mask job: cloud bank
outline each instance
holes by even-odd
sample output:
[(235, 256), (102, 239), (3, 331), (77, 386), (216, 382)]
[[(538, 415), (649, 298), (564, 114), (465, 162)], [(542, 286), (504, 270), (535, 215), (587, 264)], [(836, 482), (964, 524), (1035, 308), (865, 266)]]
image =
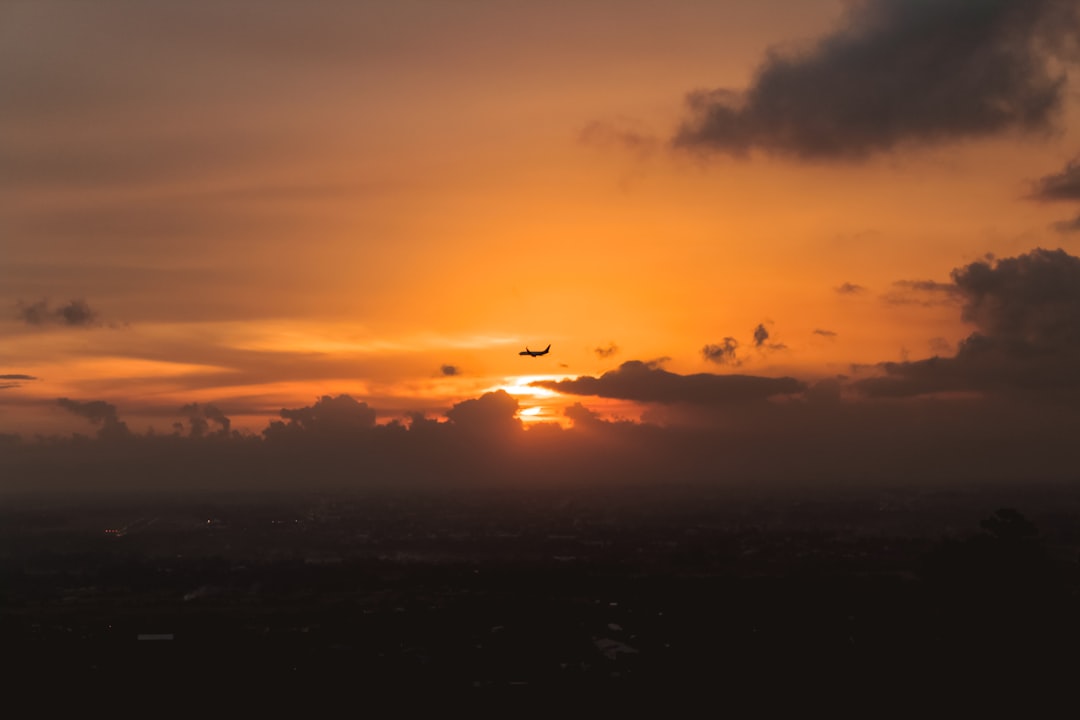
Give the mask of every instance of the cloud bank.
[(935, 357), (918, 361), (881, 364), (885, 376), (861, 380), (855, 385), (866, 395), (900, 397), (955, 391), (975, 391), (995, 393), (1023, 390), (1057, 391), (1080, 388), (1080, 271), (1080, 259), (1061, 250), (1038, 249), (1013, 258), (975, 262), (952, 271), (952, 293), (961, 301), (961, 319), (975, 326), (975, 331), (961, 342), (955, 357)]
[(863, 0), (850, 4), (837, 29), (801, 52), (770, 50), (750, 86), (741, 92), (728, 89), (698, 90), (687, 95), (688, 116), (673, 141), (678, 147), (740, 155), (754, 150), (806, 159), (860, 159), (902, 147), (993, 136), (1008, 132), (1043, 132), (1054, 126), (1065, 96), (1065, 74), (1054, 61), (1074, 60), (1080, 13), (1072, 0)]
[(654, 403), (682, 403), (694, 405), (726, 405), (765, 400), (773, 396), (795, 394), (805, 390), (805, 384), (791, 377), (774, 378), (744, 375), (718, 375), (706, 373), (683, 375), (672, 373), (639, 361), (627, 361), (616, 370), (605, 373), (598, 378), (585, 376), (570, 380), (554, 381), (538, 381), (531, 384), (566, 394), (591, 396)]

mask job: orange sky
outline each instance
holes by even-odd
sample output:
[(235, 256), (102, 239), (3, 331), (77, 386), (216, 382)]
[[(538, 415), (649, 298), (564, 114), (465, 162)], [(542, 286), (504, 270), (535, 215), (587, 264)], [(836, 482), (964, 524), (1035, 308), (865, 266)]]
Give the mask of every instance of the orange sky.
[[(26, 376), (0, 391), (0, 432), (69, 432), (86, 424), (54, 404), (59, 397), (113, 402), (134, 431), (168, 430), (185, 402), (214, 403), (233, 418), (234, 426), (257, 432), (283, 407), (305, 406), (321, 395), (347, 393), (366, 400), (388, 418), (415, 409), (436, 417), (455, 403), (501, 386), (517, 394), (528, 419), (562, 420), (561, 408), (580, 399), (527, 388), (527, 382), (601, 374), (629, 360), (656, 361), (675, 373), (741, 373), (814, 379), (852, 373), (852, 366), (950, 353), (970, 331), (954, 304), (895, 283), (950, 280), (950, 271), (986, 256), (1011, 257), (1038, 247), (1080, 250), (1080, 234), (1054, 230), (1076, 207), (1030, 201), (1032, 183), (1063, 168), (1079, 148), (1075, 83), (1051, 125), (922, 142), (920, 138), (857, 159), (802, 158), (756, 146), (742, 157), (672, 148), (687, 92), (704, 88), (747, 88), (771, 47), (795, 54), (842, 25), (839, 0), (572, 2), (216, 3), (66, 2), (4, 2), (0, 14), (0, 233), (0, 375)], [(741, 365), (719, 366), (701, 352), (729, 336), (739, 341)], [(94, 317), (69, 325), (54, 313), (75, 299), (86, 303)], [(633, 404), (587, 399), (589, 406), (637, 417)], [(516, 353), (551, 343), (551, 354), (534, 359)], [(43, 322), (28, 322), (27, 308), (42, 301)], [(753, 331), (765, 326), (770, 342), (753, 348)]]

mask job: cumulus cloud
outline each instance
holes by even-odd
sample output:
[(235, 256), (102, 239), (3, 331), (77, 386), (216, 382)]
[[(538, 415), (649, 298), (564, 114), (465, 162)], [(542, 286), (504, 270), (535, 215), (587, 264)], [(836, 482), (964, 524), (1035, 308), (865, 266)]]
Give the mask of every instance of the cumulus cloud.
[(702, 349), (703, 356), (706, 360), (723, 365), (739, 365), (740, 363), (736, 356), (736, 352), (738, 347), (738, 341), (731, 337), (725, 337), (721, 343), (717, 344), (707, 344)]
[(103, 439), (126, 437), (130, 435), (127, 425), (119, 419), (117, 407), (110, 403), (101, 400), (85, 401), (78, 401), (64, 397), (57, 399), (57, 404), (75, 415), (85, 418), (95, 425), (100, 425), (99, 437)]
[(503, 389), (485, 394), (479, 398), (466, 400), (455, 405), (446, 413), (447, 418), (457, 427), (476, 432), (499, 432), (520, 429), (521, 421), (515, 417), (519, 407), (519, 402)]
[(374, 427), (376, 422), (376, 412), (365, 402), (360, 402), (348, 395), (342, 394), (335, 397), (324, 395), (312, 406), (291, 409), (283, 408), (279, 413), (284, 421), (273, 421), (263, 433), (269, 440), (289, 436), (326, 437), (330, 438), (347, 436)]
[(202, 437), (208, 434), (209, 423), (214, 421), (218, 426), (220, 435), (229, 436), (231, 421), (219, 408), (211, 404), (190, 403), (181, 407), (179, 412), (188, 418), (191, 437)]
[(38, 325), (57, 324), (75, 327), (95, 325), (97, 315), (84, 300), (75, 299), (58, 308), (50, 308), (48, 300), (42, 300), (32, 303), (26, 303), (20, 300), (17, 305), (19, 318), (24, 322), (31, 325)]
[(686, 375), (672, 373), (639, 361), (627, 361), (615, 370), (604, 373), (601, 377), (582, 376), (575, 379), (559, 381), (537, 381), (531, 385), (547, 388), (565, 394), (582, 395), (665, 404), (676, 403), (717, 406), (763, 400), (778, 395), (790, 395), (802, 392), (806, 388), (803, 383), (791, 377), (776, 378), (742, 375), (720, 375), (705, 373)]
[(809, 47), (796, 52), (770, 51), (746, 91), (697, 90), (686, 96), (690, 116), (679, 129), (673, 142), (682, 147), (741, 155), (755, 149), (807, 159), (860, 159), (907, 145), (927, 144), (991, 136), (1007, 132), (1042, 132), (1052, 127), (1064, 101), (1065, 75), (1056, 62), (1073, 59), (1080, 15), (1073, 0), (938, 0), (930, 3), (905, 0), (863, 0), (852, 3), (836, 29)]
[(860, 380), (855, 386), (870, 396), (903, 396), (952, 391), (1003, 392), (1021, 390), (1048, 390), (1080, 387), (1080, 374), (1076, 370), (1080, 356), (1080, 259), (1060, 250), (1037, 249), (1013, 258), (978, 261), (952, 271), (953, 293), (961, 302), (961, 318), (976, 330), (959, 343), (955, 357), (935, 357), (924, 360), (881, 364), (884, 376)]

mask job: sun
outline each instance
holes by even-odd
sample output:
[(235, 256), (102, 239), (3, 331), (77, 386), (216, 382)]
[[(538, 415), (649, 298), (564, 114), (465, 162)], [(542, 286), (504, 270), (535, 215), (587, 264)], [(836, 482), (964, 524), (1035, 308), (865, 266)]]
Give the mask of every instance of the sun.
[(562, 425), (567, 424), (563, 411), (566, 402), (564, 397), (557, 392), (543, 387), (536, 387), (531, 384), (540, 381), (556, 381), (575, 376), (565, 375), (527, 375), (505, 378), (502, 382), (487, 389), (486, 392), (504, 391), (516, 399), (519, 403), (518, 417), (527, 424), (543, 422), (556, 422)]

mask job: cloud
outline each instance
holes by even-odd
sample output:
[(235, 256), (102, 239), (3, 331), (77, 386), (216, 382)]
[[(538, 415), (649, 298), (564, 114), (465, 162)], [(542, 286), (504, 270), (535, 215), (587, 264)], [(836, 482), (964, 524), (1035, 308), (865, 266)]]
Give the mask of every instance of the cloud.
[(457, 427), (474, 432), (495, 433), (521, 429), (521, 421), (515, 417), (519, 407), (519, 402), (503, 389), (485, 394), (479, 398), (467, 400), (454, 405), (446, 414), (447, 418)]
[(928, 342), (930, 349), (936, 354), (944, 354), (952, 351), (952, 344), (946, 339), (942, 337), (933, 337)]
[(702, 349), (703, 356), (706, 360), (723, 365), (739, 365), (740, 361), (736, 357), (736, 351), (738, 347), (738, 341), (731, 337), (725, 337), (720, 344), (711, 344), (705, 345)]
[(24, 322), (30, 325), (58, 324), (74, 327), (84, 327), (96, 324), (97, 315), (84, 300), (72, 300), (68, 303), (58, 308), (50, 308), (48, 301), (43, 299), (34, 303), (26, 303), (20, 300), (17, 304), (19, 318)]
[(1061, 221), (1057, 222), (1052, 225), (1053, 229), (1061, 233), (1065, 233), (1080, 232), (1080, 216), (1079, 216), (1071, 220)]
[(595, 354), (600, 358), (604, 359), (612, 357), (617, 354), (620, 350), (616, 344), (612, 342), (606, 347), (596, 347), (594, 350)]
[(865, 291), (867, 289), (860, 285), (846, 282), (835, 288), (836, 292), (842, 294), (859, 294)]
[(342, 394), (335, 397), (324, 395), (312, 406), (291, 409), (283, 408), (279, 413), (285, 422), (273, 421), (263, 433), (269, 441), (288, 437), (327, 438), (339, 439), (374, 427), (376, 422), (376, 412), (365, 402), (359, 402), (348, 395)]
[(837, 333), (826, 329), (814, 329), (812, 332), (813, 334), (828, 338), (833, 338), (837, 337)]
[(455, 376), (459, 375), (461, 371), (459, 367), (453, 365), (445, 364), (441, 366), (440, 370), (443, 376)]
[(680, 147), (740, 155), (755, 149), (805, 159), (861, 159), (901, 147), (993, 136), (1007, 132), (1043, 132), (1052, 127), (1064, 101), (1066, 75), (1053, 63), (1074, 58), (1073, 38), (1080, 24), (1080, 13), (1072, 0), (938, 0), (930, 3), (907, 0), (864, 0), (851, 4), (835, 30), (799, 52), (770, 50), (746, 91), (697, 90), (686, 96), (690, 116), (680, 127), (673, 142)]
[(706, 373), (687, 375), (672, 373), (639, 361), (627, 361), (616, 370), (605, 373), (601, 377), (582, 376), (573, 380), (533, 382), (533, 386), (547, 388), (564, 394), (592, 396), (663, 404), (678, 403), (713, 406), (764, 400), (772, 396), (796, 394), (803, 391), (806, 385), (791, 377), (776, 378), (742, 375), (719, 375)]
[(754, 347), (761, 351), (778, 351), (788, 349), (785, 344), (777, 342), (767, 342), (771, 336), (764, 323), (760, 323), (754, 330), (752, 335)]
[(769, 333), (764, 324), (760, 324), (753, 330), (753, 342), (755, 347), (761, 348), (769, 338)]
[(34, 381), (40, 378), (25, 374), (0, 374), (0, 390), (11, 389), (21, 387), (25, 381)]
[(918, 361), (880, 364), (884, 376), (860, 380), (855, 386), (867, 395), (898, 397), (949, 391), (1004, 392), (1062, 390), (1080, 387), (1080, 303), (1080, 259), (1061, 250), (1038, 249), (1013, 258), (978, 261), (952, 271), (953, 295), (961, 302), (961, 319), (975, 326), (975, 331), (959, 343), (955, 357), (935, 357)]
[(1036, 182), (1032, 193), (1029, 197), (1036, 200), (1047, 201), (1080, 201), (1080, 157), (1068, 163), (1062, 172), (1045, 176)]
[(216, 423), (219, 427), (218, 434), (228, 437), (232, 421), (218, 408), (211, 404), (189, 403), (180, 408), (179, 412), (188, 417), (190, 429), (190, 436), (196, 438), (205, 436), (208, 432), (210, 422)]
[(95, 425), (100, 425), (99, 438), (104, 439), (114, 439), (130, 436), (130, 432), (126, 424), (119, 419), (116, 405), (100, 400), (88, 401), (78, 401), (64, 397), (57, 399), (57, 404), (75, 415), (85, 418)]
[(930, 280), (921, 280), (915, 281), (901, 280), (893, 283), (893, 290), (881, 296), (883, 301), (891, 305), (912, 305), (933, 306), (953, 303), (957, 298), (959, 290), (953, 283), (946, 283)]

